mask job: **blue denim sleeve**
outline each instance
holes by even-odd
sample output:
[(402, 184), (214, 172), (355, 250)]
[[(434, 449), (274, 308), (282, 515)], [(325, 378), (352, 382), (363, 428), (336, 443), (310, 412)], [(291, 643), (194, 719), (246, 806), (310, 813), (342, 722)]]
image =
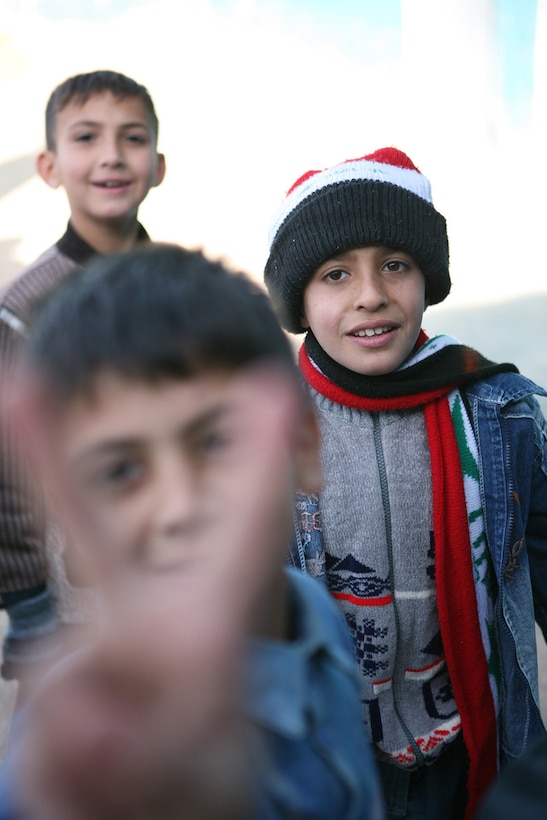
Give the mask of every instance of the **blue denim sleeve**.
[(245, 710), (258, 732), (260, 752), (253, 758), (260, 820), (281, 820), (288, 817), (311, 818), (318, 820), (380, 820), (383, 816), (383, 805), (375, 764), (363, 723), (358, 674), (353, 648), (344, 618), (322, 583), (294, 570), (288, 570), (293, 596), (292, 617), (293, 639), (288, 642), (260, 640), (253, 643), (248, 665)]
[(547, 641), (547, 422), (536, 400), (530, 399), (529, 403), (532, 411), (533, 431), (533, 456), (531, 460), (532, 471), (530, 485), (530, 500), (526, 525), (526, 543), (529, 560), (536, 619)]
[(32, 820), (29, 817), (24, 815), (17, 806), (17, 800), (14, 788), (10, 762), (5, 762), (0, 769), (0, 820)]

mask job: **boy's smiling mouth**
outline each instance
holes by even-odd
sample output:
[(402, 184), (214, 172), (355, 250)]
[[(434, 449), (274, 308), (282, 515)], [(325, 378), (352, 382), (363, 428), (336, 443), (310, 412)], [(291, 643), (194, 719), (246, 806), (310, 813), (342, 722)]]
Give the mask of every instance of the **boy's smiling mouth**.
[(346, 337), (353, 345), (362, 350), (382, 349), (390, 345), (396, 336), (399, 326), (392, 323), (382, 323), (378, 322), (373, 324), (366, 324), (362, 323), (356, 326), (347, 332)]
[(394, 328), (391, 326), (381, 326), (383, 327), (369, 328), (361, 329), (350, 332), (349, 336), (360, 337), (368, 337), (379, 336), (391, 332)]
[(127, 188), (130, 183), (126, 180), (104, 180), (102, 181), (95, 181), (93, 184), (94, 186), (105, 189), (112, 189)]

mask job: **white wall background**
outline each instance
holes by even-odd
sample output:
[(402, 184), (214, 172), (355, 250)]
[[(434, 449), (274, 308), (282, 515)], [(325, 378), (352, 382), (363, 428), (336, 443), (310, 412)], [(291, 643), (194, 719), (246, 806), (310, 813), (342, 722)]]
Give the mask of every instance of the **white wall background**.
[[(161, 120), (160, 147), (167, 154), (168, 172), (163, 186), (151, 192), (140, 213), (153, 238), (203, 246), (261, 277), (271, 216), (288, 187), (301, 173), (391, 144), (405, 150), (431, 180), (435, 204), (448, 219), (454, 287), (449, 305), (504, 299), (522, 293), (546, 289), (545, 262), (539, 249), (545, 221), (545, 170), (541, 161), (546, 122), (547, 50), (547, 1), (538, 0), (536, 87), (533, 117), (515, 124), (508, 116), (502, 97), (497, 3), (493, 0), (401, 0), (401, 29), (379, 28), (364, 15), (323, 29), (296, 0), (290, 18), (274, 0), (242, 0), (220, 7), (207, 0), (143, 0), (102, 22), (66, 17), (53, 21), (40, 13), (41, 2), (0, 2), (0, 192), (9, 189), (0, 199), (0, 279), (10, 276), (61, 235), (67, 216), (64, 194), (50, 190), (35, 176), (11, 189), (12, 165), (1, 164), (35, 154), (42, 146), (43, 110), (51, 89), (68, 75), (101, 67), (122, 70), (149, 87)], [(99, 10), (110, 5), (104, 0), (96, 4)]]

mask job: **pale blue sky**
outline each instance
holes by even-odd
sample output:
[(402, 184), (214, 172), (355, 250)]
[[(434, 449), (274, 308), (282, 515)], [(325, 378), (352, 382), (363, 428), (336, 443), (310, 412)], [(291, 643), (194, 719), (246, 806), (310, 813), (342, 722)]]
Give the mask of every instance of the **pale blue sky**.
[(533, 81), (534, 40), (536, 17), (536, 0), (497, 0), (502, 48), (502, 66), (505, 97), (510, 113), (516, 119), (527, 119), (530, 115)]
[[(281, 18), (287, 27), (305, 27), (312, 38), (335, 44), (341, 51), (366, 63), (395, 60), (399, 47), (400, 7), (399, 0), (289, 0), (255, 0), (252, 4), (255, 8), (255, 13), (261, 16), (275, 15), (277, 19)], [(510, 118), (518, 122), (526, 121), (530, 115), (533, 86), (533, 53), (536, 7), (536, 0), (497, 0), (501, 41), (501, 65), (504, 94)], [(34, 6), (48, 18), (54, 20), (73, 18), (103, 21), (145, 0), (35, 0)], [(212, 0), (212, 4), (221, 14), (230, 15), (243, 4), (237, 0)], [(20, 0), (8, 0), (11, 6), (21, 7)]]

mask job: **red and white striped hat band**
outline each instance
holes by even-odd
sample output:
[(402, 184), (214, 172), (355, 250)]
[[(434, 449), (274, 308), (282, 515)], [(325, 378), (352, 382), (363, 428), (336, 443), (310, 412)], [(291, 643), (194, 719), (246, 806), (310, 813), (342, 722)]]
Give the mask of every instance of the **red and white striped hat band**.
[(312, 274), (321, 263), (336, 253), (369, 245), (382, 245), (407, 251), (414, 257), (425, 275), (427, 296), (430, 304), (441, 302), (451, 289), (448, 268), (448, 241), (444, 217), (433, 208), (429, 181), (404, 153), (394, 148), (384, 148), (362, 158), (347, 161), (321, 171), (309, 171), (298, 179), (290, 189), (275, 218), (270, 233), (270, 253), (265, 270), (265, 281), (283, 326), (293, 332), (301, 332), (302, 293)]

